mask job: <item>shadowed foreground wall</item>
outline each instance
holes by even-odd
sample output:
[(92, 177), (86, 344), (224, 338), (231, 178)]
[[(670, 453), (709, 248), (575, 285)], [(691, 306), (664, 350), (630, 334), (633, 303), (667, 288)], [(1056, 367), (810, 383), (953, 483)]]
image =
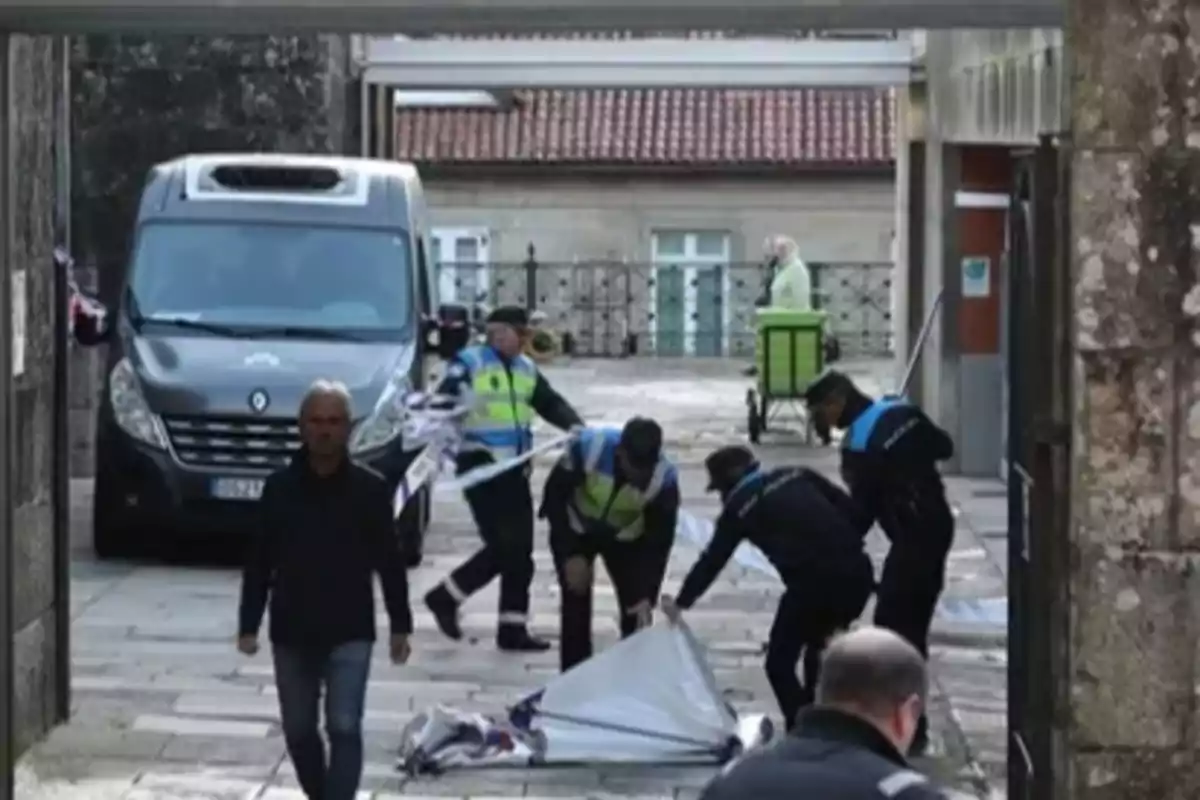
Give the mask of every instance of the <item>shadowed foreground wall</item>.
[(56, 607), (55, 513), (55, 449), (66, 445), (56, 439), (54, 315), (55, 305), (52, 259), (56, 230), (65, 228), (65, 220), (56, 216), (56, 159), (66, 155), (56, 148), (56, 130), (62, 122), (55, 116), (64, 96), (64, 41), (46, 37), (11, 36), (9, 48), (12, 123), (8, 129), (13, 184), (12, 235), (6, 260), (15, 317), (24, 309), (24, 337), (14, 337), (13, 354), (12, 426), (9, 431), (9, 488), (13, 502), (13, 560), (11, 571), (14, 626), (14, 728), (19, 752), (56, 723), (61, 706), (59, 671), (69, 669), (69, 653), (59, 653), (56, 638), (58, 627), (69, 623), (69, 609)]

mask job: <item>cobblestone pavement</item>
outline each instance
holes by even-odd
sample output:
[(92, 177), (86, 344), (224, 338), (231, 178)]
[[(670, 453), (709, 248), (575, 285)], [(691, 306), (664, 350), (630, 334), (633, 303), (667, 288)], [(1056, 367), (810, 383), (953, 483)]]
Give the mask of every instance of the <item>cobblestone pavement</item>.
[[(30, 753), (21, 765), (17, 797), (101, 800), (300, 798), (280, 736), (268, 654), (246, 660), (232, 650), (238, 576), (233, 569), (94, 562), (86, 545), (88, 486), (80, 484), (75, 506), (79, 543), (73, 578), (74, 717)], [(714, 770), (707, 768), (553, 768), (462, 771), (435, 779), (402, 781), (392, 769), (400, 727), (416, 711), (439, 702), (493, 712), (554, 675), (555, 656), (516, 657), (497, 653), (493, 646), (495, 587), (468, 602), (463, 620), (470, 642), (458, 646), (439, 637), (418, 600), (477, 543), (465, 508), (456, 497), (443, 495), (437, 504), (424, 567), (411, 573), (417, 625), (412, 663), (394, 668), (379, 653), (372, 672), (366, 720), (368, 762), (363, 797), (493, 797), (694, 798)], [(962, 509), (946, 595), (935, 634), (934, 753), (924, 766), (967, 797), (989, 797), (987, 778), (1003, 760), (1003, 620), (996, 599), (1003, 597), (1002, 501), (993, 483), (954, 479), (950, 488)], [(633, 413), (651, 413), (662, 421), (683, 477), (685, 504), (692, 512), (711, 513), (716, 502), (702, 493), (702, 458), (713, 446), (744, 440), (746, 380), (733, 362), (634, 360), (555, 365), (546, 374), (593, 421), (621, 422)], [(761, 669), (760, 647), (767, 634), (777, 590), (770, 580), (732, 565), (688, 619), (708, 650), (720, 684), (738, 708), (776, 712)], [(782, 413), (758, 450), (766, 464), (802, 461), (833, 470), (834, 453), (804, 446), (799, 424)], [(555, 638), (557, 599), (544, 538), (540, 536), (533, 628)], [(600, 647), (616, 640), (616, 608), (609, 586), (598, 587), (596, 630)], [(680, 545), (673, 554), (667, 587), (675, 587), (697, 555), (692, 546)], [(879, 364), (854, 369), (869, 389), (878, 386)], [(882, 557), (885, 545), (875, 536), (871, 552)]]

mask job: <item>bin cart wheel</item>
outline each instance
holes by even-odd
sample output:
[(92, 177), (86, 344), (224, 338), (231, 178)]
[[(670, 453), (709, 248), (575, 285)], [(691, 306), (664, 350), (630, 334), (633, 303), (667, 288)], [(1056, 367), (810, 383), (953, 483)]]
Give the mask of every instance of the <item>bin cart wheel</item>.
[(764, 415), (760, 414), (759, 407), (759, 399), (754, 389), (747, 390), (746, 402), (748, 418), (748, 435), (749, 441), (753, 444), (757, 444), (760, 442), (764, 419)]

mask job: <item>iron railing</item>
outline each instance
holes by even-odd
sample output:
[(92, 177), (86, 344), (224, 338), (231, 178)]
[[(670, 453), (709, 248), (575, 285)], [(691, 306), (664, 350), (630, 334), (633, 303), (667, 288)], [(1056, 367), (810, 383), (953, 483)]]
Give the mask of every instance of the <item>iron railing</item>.
[[(761, 263), (658, 263), (611, 261), (541, 262), (532, 258), (522, 263), (442, 263), (437, 266), (440, 302), (474, 305), (517, 305), (544, 315), (546, 326), (564, 335), (569, 352), (576, 356), (621, 357), (636, 355), (680, 355), (750, 357), (754, 350), (754, 308), (765, 292), (768, 272)], [(876, 357), (890, 355), (893, 339), (891, 263), (846, 262), (808, 264), (813, 278), (813, 305), (829, 313), (829, 331), (837, 337), (844, 357)]]

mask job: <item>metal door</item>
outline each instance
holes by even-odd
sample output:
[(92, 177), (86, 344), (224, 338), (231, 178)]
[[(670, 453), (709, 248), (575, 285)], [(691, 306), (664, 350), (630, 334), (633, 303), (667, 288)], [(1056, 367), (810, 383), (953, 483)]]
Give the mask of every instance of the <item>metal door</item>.
[(657, 266), (655, 270), (654, 337), (655, 341), (655, 354), (659, 356), (682, 356), (685, 352), (685, 271), (679, 264)]
[(695, 320), (694, 354), (703, 357), (718, 357), (724, 355), (724, 308), (725, 302), (724, 281), (725, 271), (721, 265), (702, 265), (696, 267), (693, 280), (696, 293), (695, 308), (693, 313)]
[(1064, 466), (1070, 437), (1063, 435), (1066, 403), (1065, 310), (1066, 287), (1062, 245), (1066, 240), (1064, 204), (1058, 190), (1062, 183), (1060, 149), (1047, 137), (1036, 149), (1017, 157), (1008, 228), (1007, 344), (1008, 422), (1007, 450), (1009, 531), (1008, 788), (1009, 800), (1051, 800), (1054, 796), (1051, 731), (1055, 712), (1055, 688), (1061, 662), (1054, 650), (1066, 631), (1061, 616), (1065, 608), (1053, 577), (1060, 568), (1066, 506)]

